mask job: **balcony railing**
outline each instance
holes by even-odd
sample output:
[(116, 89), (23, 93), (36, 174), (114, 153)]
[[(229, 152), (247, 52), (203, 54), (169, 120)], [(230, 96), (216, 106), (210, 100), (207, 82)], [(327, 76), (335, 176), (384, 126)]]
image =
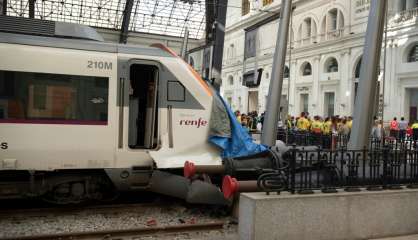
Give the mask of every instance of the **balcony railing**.
[(397, 14), (391, 19), (390, 23), (393, 24), (397, 24), (409, 21), (415, 19), (418, 15), (418, 8), (412, 8), (414, 9), (409, 9), (401, 12)]
[(334, 40), (341, 38), (344, 34), (344, 28), (340, 28), (338, 29), (329, 31), (325, 33), (320, 34), (321, 40), (321, 41), (325, 41)]

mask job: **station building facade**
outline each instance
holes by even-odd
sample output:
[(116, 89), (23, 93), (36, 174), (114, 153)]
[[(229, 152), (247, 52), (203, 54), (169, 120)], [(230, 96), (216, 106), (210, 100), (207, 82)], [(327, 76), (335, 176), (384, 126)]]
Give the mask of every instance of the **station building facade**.
[[(308, 112), (312, 115), (330, 116), (334, 115), (347, 116), (353, 113), (359, 80), (360, 70), (370, 5), (370, 0), (296, 0), (291, 20), (289, 41), (282, 96), (283, 104), (288, 106), (288, 114), (298, 115), (302, 112)], [(279, 21), (278, 14), (281, 0), (229, 0), (225, 37), (221, 93), (233, 109), (246, 113), (252, 111), (263, 112), (265, 109), (271, 75), (273, 58)], [(417, 120), (418, 94), (418, 0), (389, 0), (387, 32), (382, 48), (379, 82), (379, 96), (376, 100), (376, 115), (382, 115), (386, 121), (396, 116), (402, 116), (411, 121)]]

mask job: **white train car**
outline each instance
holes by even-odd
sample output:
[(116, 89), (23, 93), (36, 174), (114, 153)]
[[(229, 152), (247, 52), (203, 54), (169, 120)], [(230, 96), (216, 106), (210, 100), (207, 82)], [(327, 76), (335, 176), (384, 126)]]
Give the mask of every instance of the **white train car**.
[(161, 45), (156, 45), (149, 48), (100, 42), (100, 38), (94, 30), (84, 26), (44, 21), (29, 20), (3, 16), (0, 22), (0, 199), (21, 196), (43, 196), (50, 201), (62, 203), (73, 202), (88, 198), (103, 198), (103, 189), (114, 188), (118, 190), (147, 189), (154, 169), (165, 170), (182, 168), (185, 161), (191, 160), (197, 164), (221, 165), (220, 151), (208, 143), (209, 122), (214, 92), (210, 88), (192, 68), (169, 49)]

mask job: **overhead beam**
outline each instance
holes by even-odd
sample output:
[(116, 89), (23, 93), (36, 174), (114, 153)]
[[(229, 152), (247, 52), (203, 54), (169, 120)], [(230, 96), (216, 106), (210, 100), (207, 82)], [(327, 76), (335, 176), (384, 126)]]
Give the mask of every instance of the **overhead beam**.
[(35, 16), (35, 1), (37, 0), (29, 0), (29, 18), (34, 18)]
[(205, 28), (206, 36), (206, 44), (210, 44), (213, 41), (214, 37), (213, 25), (215, 21), (215, 12), (216, 0), (206, 0), (205, 3), (205, 8), (206, 24)]
[(226, 17), (228, 0), (218, 0), (217, 5), (216, 16), (214, 26), (215, 27), (214, 32), (214, 46), (213, 50), (212, 73), (213, 84), (216, 90), (220, 90), (221, 81), (222, 81), (221, 77), (222, 67), (223, 54), (224, 44), (225, 31)]
[(185, 26), (184, 35), (181, 51), (181, 57), (187, 62), (188, 62), (187, 59), (187, 49), (189, 34), (188, 28), (186, 27)]
[(0, 0), (0, 15), (7, 15), (7, 0)]
[(125, 6), (123, 14), (123, 19), (121, 27), (121, 31), (120, 36), (119, 43), (126, 44), (127, 42), (129, 27), (132, 9), (134, 4), (134, 0), (127, 0)]
[(367, 27), (365, 44), (363, 52), (364, 54), (362, 61), (361, 71), (360, 69), (359, 91), (356, 98), (356, 104), (354, 108), (354, 116), (352, 130), (349, 142), (349, 149), (359, 150), (368, 147), (370, 133), (372, 126), (374, 114), (374, 108), (379, 71), (378, 67), (380, 58), (385, 20), (385, 16), (387, 5), (387, 0), (372, 0), (369, 15)]
[(280, 19), (273, 61), (273, 65), (269, 90), (265, 117), (261, 139), (261, 143), (268, 146), (273, 146), (276, 144), (277, 134), (277, 125), (279, 112), (281, 104), (281, 100), (283, 80), (283, 76), (286, 56), (291, 12), (292, 12), (292, 0), (282, 0), (280, 7), (281, 9)]

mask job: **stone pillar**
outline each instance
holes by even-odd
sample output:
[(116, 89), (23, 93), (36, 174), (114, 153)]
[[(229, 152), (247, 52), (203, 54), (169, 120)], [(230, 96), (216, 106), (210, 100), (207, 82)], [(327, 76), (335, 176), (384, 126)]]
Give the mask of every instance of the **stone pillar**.
[(319, 56), (315, 56), (312, 63), (312, 71), (313, 81), (312, 96), (309, 97), (309, 99), (313, 99), (312, 103), (311, 101), (309, 108), (314, 109), (310, 115), (312, 116), (316, 115), (320, 115), (319, 111), (320, 107), (319, 105), (320, 101), (319, 101), (321, 96), (320, 95), (319, 80), (320, 82), (320, 66), (319, 68), (320, 62), (320, 58)]

